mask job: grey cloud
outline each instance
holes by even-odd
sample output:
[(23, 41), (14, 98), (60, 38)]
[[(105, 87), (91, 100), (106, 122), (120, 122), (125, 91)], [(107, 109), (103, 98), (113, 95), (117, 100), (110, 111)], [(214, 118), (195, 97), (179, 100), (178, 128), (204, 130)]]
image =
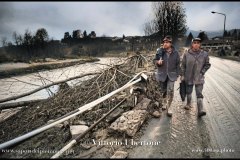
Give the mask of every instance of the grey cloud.
[(13, 19), (14, 16), (12, 12), (13, 8), (12, 4), (7, 2), (1, 2), (0, 9), (0, 38), (3, 37), (7, 37), (9, 41), (10, 37), (8, 36), (12, 34), (13, 33), (9, 30), (8, 26), (9, 28), (8, 22), (12, 19)]
[[(10, 28), (5, 25), (5, 29), (1, 31), (6, 33), (7, 29), (15, 30), (19, 33), (24, 33), (25, 29), (29, 29), (33, 32), (39, 28), (44, 27), (48, 30), (58, 30), (58, 34), (49, 32), (49, 34), (58, 39), (62, 38), (65, 31), (73, 32), (72, 30), (78, 29), (90, 31), (95, 30), (98, 35), (106, 34), (112, 36), (116, 35), (120, 36), (123, 34), (133, 35), (137, 35), (141, 34), (141, 26), (144, 22), (143, 17), (145, 20), (149, 13), (149, 10), (144, 10), (145, 5), (150, 3), (148, 2), (16, 2), (11, 4), (11, 10), (9, 6), (4, 5), (5, 10), (10, 10), (13, 17), (8, 20), (7, 24), (11, 26)], [(63, 30), (61, 36), (59, 34), (59, 30)], [(6, 19), (6, 14), (4, 16)], [(11, 3), (7, 3), (8, 5)]]
[[(72, 33), (73, 30), (79, 29), (83, 31), (86, 30), (88, 33), (94, 30), (97, 34), (98, 37), (104, 34), (111, 36), (122, 36), (122, 34), (129, 35), (143, 35), (143, 24), (150, 19), (151, 9), (151, 2), (0, 2), (0, 36), (7, 36), (9, 40), (11, 40), (11, 36), (14, 31), (18, 33), (23, 34), (27, 28), (33, 33), (38, 29), (43, 27), (47, 30), (50, 37), (54, 37), (54, 39), (59, 39), (63, 38), (64, 32), (68, 32)], [(240, 4), (239, 2), (184, 2), (184, 8), (186, 8), (187, 20), (187, 24), (190, 29), (199, 30), (221, 30), (222, 21), (222, 17), (210, 14), (210, 11), (215, 10), (223, 11), (227, 13), (227, 27), (230, 29), (240, 27), (240, 22), (238, 16)]]
[(187, 25), (191, 28), (189, 29), (197, 30), (214, 31), (218, 30), (223, 30), (223, 28), (224, 16), (217, 14), (212, 14), (211, 11), (217, 11), (215, 12), (225, 13), (227, 17), (226, 26), (227, 30), (231, 29), (238, 28), (240, 27), (239, 15), (240, 11), (240, 2), (184, 2), (184, 5), (186, 9), (187, 17)]

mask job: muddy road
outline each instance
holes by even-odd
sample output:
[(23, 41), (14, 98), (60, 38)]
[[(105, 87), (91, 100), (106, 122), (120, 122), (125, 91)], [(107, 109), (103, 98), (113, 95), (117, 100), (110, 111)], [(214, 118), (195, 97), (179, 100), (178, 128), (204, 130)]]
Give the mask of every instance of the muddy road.
[[(173, 118), (166, 117), (166, 111), (163, 112), (161, 118), (151, 118), (141, 129), (140, 138), (134, 139), (135, 143), (124, 149), (122, 149), (128, 153), (128, 158), (240, 158), (240, 73), (240, 63), (233, 61), (221, 59), (214, 57), (210, 57), (210, 62), (212, 65), (206, 74), (206, 82), (203, 89), (204, 101), (204, 109), (208, 114), (200, 119), (197, 116), (197, 110), (195, 92), (195, 88), (193, 94), (192, 109), (187, 111), (183, 108), (186, 102), (182, 102), (179, 93), (179, 80), (175, 84), (175, 95), (173, 103)], [(114, 151), (118, 149), (117, 145), (112, 148), (109, 144), (105, 149), (97, 151), (93, 156), (94, 158), (98, 158), (104, 155), (105, 159), (111, 157)], [(76, 145), (76, 154), (68, 156), (70, 157), (81, 158), (77, 155), (79, 154)], [(54, 143), (50, 143), (50, 147), (54, 147)], [(49, 136), (55, 135), (46, 133), (44, 133)], [(37, 148), (43, 147), (37, 144)], [(60, 136), (59, 141), (63, 141)], [(6, 113), (7, 118), (10, 115)], [(60, 132), (58, 133), (61, 135), (64, 133)], [(64, 132), (66, 136), (69, 133)], [(106, 149), (111, 149), (111, 152)], [(84, 68), (80, 67), (82, 71)], [(35, 137), (36, 140), (39, 137)]]
[(160, 144), (156, 145), (151, 144), (145, 145), (139, 145), (130, 151), (128, 158), (210, 158), (240, 158), (240, 63), (235, 61), (225, 60), (214, 57), (210, 57), (210, 62), (212, 65), (206, 74), (206, 82), (203, 89), (204, 101), (204, 108), (208, 114), (200, 119), (197, 118), (197, 110), (195, 92), (195, 88), (193, 94), (193, 102), (192, 100), (193, 107), (191, 110), (187, 111), (183, 108), (186, 103), (181, 101), (178, 88), (179, 86), (179, 80), (175, 84), (175, 96), (173, 104), (173, 118), (166, 117), (166, 111), (163, 112), (161, 118), (157, 118), (150, 120), (149, 124), (144, 132), (144, 136), (141, 137), (140, 141), (160, 141)]

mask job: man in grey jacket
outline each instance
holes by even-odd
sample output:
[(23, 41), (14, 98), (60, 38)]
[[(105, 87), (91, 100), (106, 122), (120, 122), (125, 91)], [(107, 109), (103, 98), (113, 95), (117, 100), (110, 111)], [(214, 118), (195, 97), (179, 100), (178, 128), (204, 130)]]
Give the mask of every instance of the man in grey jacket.
[(187, 91), (186, 89), (187, 95), (187, 104), (184, 108), (188, 111), (191, 107), (191, 103), (193, 87), (195, 85), (196, 94), (197, 98), (198, 116), (199, 117), (200, 117), (207, 114), (206, 113), (203, 109), (203, 95), (202, 93), (204, 81), (204, 75), (211, 65), (209, 62), (209, 57), (207, 52), (200, 49), (201, 44), (201, 40), (200, 38), (196, 38), (192, 40), (191, 48), (185, 53), (182, 60), (181, 71), (181, 80), (185, 80), (185, 82), (187, 86)]
[(172, 112), (171, 105), (173, 99), (174, 93), (174, 83), (177, 79), (179, 75), (180, 71), (180, 57), (178, 53), (174, 48), (172, 45), (172, 39), (170, 36), (166, 36), (163, 40), (163, 47), (159, 49), (158, 50), (156, 56), (155, 61), (157, 65), (157, 71), (156, 78), (157, 80), (160, 84), (160, 88), (161, 98), (164, 98), (165, 93), (167, 97), (167, 101), (166, 104), (163, 104), (163, 109), (166, 108), (167, 110), (167, 114), (170, 118), (172, 116)]

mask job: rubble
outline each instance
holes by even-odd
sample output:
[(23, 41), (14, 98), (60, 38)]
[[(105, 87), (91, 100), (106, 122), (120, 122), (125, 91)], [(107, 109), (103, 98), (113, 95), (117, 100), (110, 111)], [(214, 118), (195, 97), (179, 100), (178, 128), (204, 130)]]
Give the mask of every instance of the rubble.
[(70, 132), (72, 136), (72, 138), (74, 138), (80, 134), (81, 134), (89, 128), (88, 126), (82, 125), (73, 125), (71, 126), (70, 127)]
[[(140, 88), (144, 88), (144, 90), (139, 90), (137, 86), (135, 89), (140, 91), (136, 94), (129, 96), (129, 92), (124, 91), (108, 100), (105, 101), (94, 108), (85, 112), (80, 115), (63, 122), (57, 128), (55, 127), (32, 138), (13, 148), (16, 149), (23, 149), (27, 146), (30, 148), (41, 148), (59, 150), (68, 142), (73, 138), (85, 131), (89, 127), (117, 104), (123, 98), (129, 99), (124, 103), (114, 112), (107, 119), (100, 122), (97, 126), (93, 128), (92, 132), (87, 133), (81, 140), (83, 142), (91, 141), (93, 139), (99, 140), (108, 139), (115, 136), (120, 136), (122, 139), (122, 133), (132, 137), (141, 135), (138, 131), (144, 123), (149, 115), (148, 110), (156, 110), (152, 106), (154, 99), (148, 97), (155, 97), (156, 86), (154, 81), (150, 81), (149, 86), (140, 86)], [(24, 134), (48, 123), (52, 122), (56, 119), (63, 116), (68, 113), (73, 111), (82, 106), (117, 89), (125, 84), (137, 73), (135, 65), (139, 59), (136, 55), (134, 58), (126, 60), (124, 64), (120, 66), (114, 66), (104, 71), (99, 75), (72, 88), (63, 87), (62, 91), (50, 98), (45, 102), (37, 103), (38, 108), (36, 107), (23, 108), (16, 114), (0, 123), (3, 135), (0, 134), (0, 143), (2, 143)], [(104, 151), (100, 151), (101, 147), (105, 148), (110, 147), (102, 145), (97, 147), (90, 144), (73, 146), (74, 154), (63, 155), (63, 158), (76, 157), (90, 157), (96, 153), (96, 156)], [(48, 158), (52, 156), (52, 153), (41, 154), (29, 154), (25, 153), (21, 154), (16, 153), (12, 154), (8, 153), (4, 153), (0, 157), (11, 158), (19, 157), (30, 158)], [(121, 146), (117, 146), (113, 151), (106, 152), (105, 156), (109, 158)], [(74, 130), (74, 126), (78, 126)], [(121, 134), (116, 134), (117, 131)], [(74, 131), (78, 130), (82, 131)]]
[(124, 109), (120, 108), (118, 108), (112, 112), (106, 119), (107, 120), (105, 121), (110, 123), (120, 116), (121, 116), (121, 115), (124, 111)]
[(151, 100), (147, 98), (143, 98), (133, 109), (134, 110), (147, 110), (149, 105), (151, 102)]
[(135, 134), (141, 126), (145, 120), (148, 114), (148, 112), (144, 110), (133, 110), (126, 112), (122, 114), (123, 115), (116, 120), (116, 121), (111, 124), (109, 128), (110, 130), (117, 131), (121, 133), (125, 133), (131, 137), (135, 135)]
[(127, 152), (121, 151), (116, 151), (112, 157), (111, 158), (111, 159), (116, 158), (127, 158), (128, 154)]
[(107, 138), (108, 134), (108, 133), (107, 129), (103, 129), (101, 130), (100, 130), (96, 132), (96, 136), (95, 136), (97, 140), (103, 140)]

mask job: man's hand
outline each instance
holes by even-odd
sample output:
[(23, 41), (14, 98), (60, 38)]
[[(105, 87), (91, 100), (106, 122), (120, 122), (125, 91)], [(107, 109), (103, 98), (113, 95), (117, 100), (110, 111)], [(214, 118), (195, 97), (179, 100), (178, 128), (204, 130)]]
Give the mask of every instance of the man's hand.
[(184, 81), (184, 76), (180, 76), (180, 80), (183, 81)]
[(160, 61), (159, 59), (157, 62), (158, 65), (162, 65), (163, 61), (160, 57)]

